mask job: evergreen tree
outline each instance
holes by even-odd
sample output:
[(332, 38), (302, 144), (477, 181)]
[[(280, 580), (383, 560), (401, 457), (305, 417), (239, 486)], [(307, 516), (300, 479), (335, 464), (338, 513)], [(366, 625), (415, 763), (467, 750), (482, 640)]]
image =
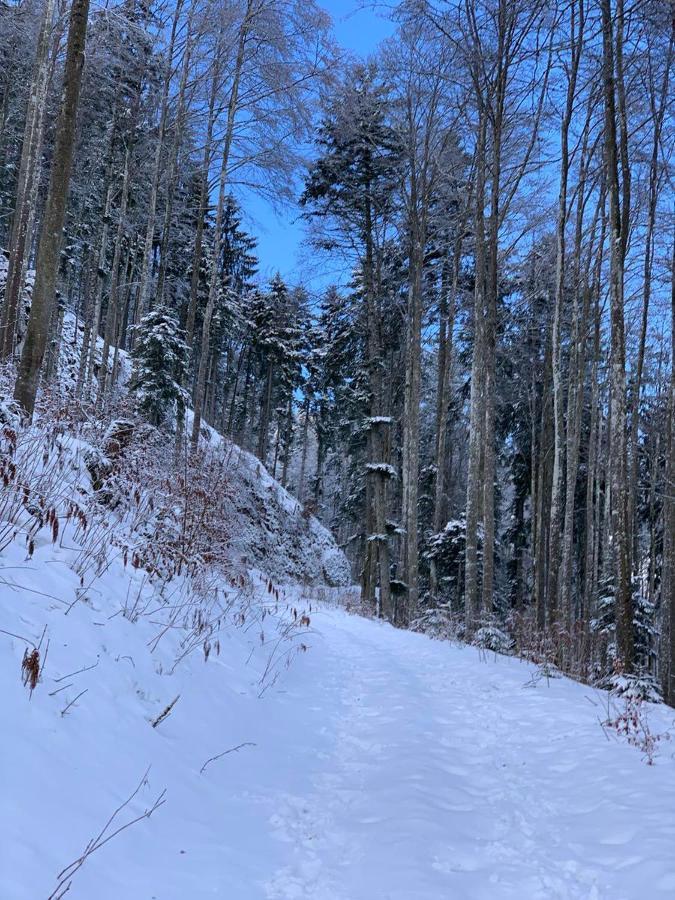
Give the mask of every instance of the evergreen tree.
[(165, 307), (157, 306), (144, 316), (137, 329), (137, 337), (132, 354), (134, 368), (129, 390), (135, 394), (139, 410), (156, 426), (161, 425), (173, 409), (173, 405), (185, 395), (182, 386), (186, 365), (187, 347), (174, 314)]

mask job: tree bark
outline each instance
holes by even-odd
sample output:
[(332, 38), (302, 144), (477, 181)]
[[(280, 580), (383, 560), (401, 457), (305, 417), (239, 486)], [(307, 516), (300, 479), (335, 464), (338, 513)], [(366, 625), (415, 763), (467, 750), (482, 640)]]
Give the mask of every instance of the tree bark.
[(83, 66), (89, 8), (89, 0), (73, 0), (70, 15), (61, 107), (56, 130), (55, 149), (36, 264), (36, 277), (28, 326), (18, 371), (14, 395), (28, 419), (32, 418), (54, 301), (57, 276), (77, 125), (77, 113)]
[(474, 217), (475, 263), (474, 308), (474, 341), (471, 371), (469, 440), (469, 452), (467, 481), (465, 560), (465, 612), (467, 628), (470, 634), (477, 626), (482, 614), (482, 600), (478, 590), (478, 528), (482, 502), (481, 477), (481, 455), (485, 418), (485, 346), (485, 279), (486, 271), (484, 215), (486, 164), (486, 111), (481, 108), (480, 113), (476, 154), (476, 183)]
[(147, 311), (149, 303), (148, 295), (150, 275), (150, 268), (153, 250), (157, 205), (168, 114), (170, 82), (173, 70), (173, 62), (178, 26), (184, 0), (176, 0), (172, 21), (165, 73), (163, 81), (160, 108), (160, 116), (150, 193), (148, 199), (146, 228), (134, 324), (138, 325), (142, 317)]
[[(616, 0), (616, 31), (613, 26), (610, 0), (601, 0), (603, 49), (603, 81), (605, 104), (604, 132), (610, 231), (610, 317), (611, 324), (610, 383), (611, 414), (610, 423), (611, 458), (610, 475), (611, 504), (610, 509), (611, 541), (610, 546), (615, 579), (615, 592), (617, 648), (620, 663), (626, 672), (632, 671), (634, 661), (631, 544), (628, 502), (627, 438), (624, 303), (624, 269), (630, 207), (630, 180), (627, 169), (625, 111), (622, 101), (623, 83), (621, 67), (623, 32), (623, 0)], [(622, 185), (619, 184), (617, 130), (617, 95), (621, 130)]]
[[(562, 553), (561, 540), (563, 503), (565, 431), (562, 360), (562, 323), (565, 288), (566, 238), (565, 231), (568, 217), (567, 202), (567, 192), (570, 162), (569, 133), (575, 102), (577, 77), (583, 44), (584, 12), (582, 3), (572, 2), (569, 7), (570, 19), (570, 48), (571, 58), (567, 81), (566, 102), (560, 130), (561, 153), (559, 190), (556, 235), (556, 258), (554, 310), (552, 340), (554, 451), (551, 502), (547, 599), (551, 621), (557, 618), (559, 595), (558, 576)], [(567, 425), (568, 431), (573, 427), (569, 419)]]
[[(637, 524), (635, 520), (635, 505), (638, 486), (638, 460), (639, 454), (638, 439), (640, 403), (649, 317), (654, 246), (654, 235), (658, 197), (659, 181), (659, 153), (663, 121), (667, 104), (669, 79), (675, 33), (675, 14), (672, 19), (670, 40), (664, 66), (663, 80), (657, 97), (653, 77), (650, 77), (649, 99), (651, 118), (653, 123), (652, 144), (649, 172), (647, 224), (645, 234), (643, 274), (642, 309), (637, 359), (631, 400), (630, 421), (630, 460), (628, 496), (629, 500), (628, 521), (637, 542)], [(638, 554), (635, 546), (634, 551), (634, 570), (637, 575)]]
[(668, 646), (666, 697), (671, 706), (675, 706), (675, 366), (673, 362), (675, 358), (675, 241), (674, 239), (671, 260), (671, 369), (667, 445), (667, 456), (664, 507), (664, 594), (663, 601), (666, 609), (669, 635)]
[(254, 13), (252, 0), (248, 0), (238, 37), (237, 53), (228, 103), (226, 124), (220, 169), (218, 198), (213, 240), (213, 254), (210, 278), (209, 293), (202, 332), (202, 342), (200, 360), (195, 392), (193, 423), (191, 443), (194, 450), (198, 446), (204, 390), (209, 353), (210, 339), (210, 326), (216, 303), (220, 278), (219, 265), (222, 253), (223, 231), (223, 220), (229, 159), (234, 133), (235, 121), (238, 108), (239, 94), (247, 38), (251, 28)]
[(2, 317), (0, 321), (0, 358), (7, 359), (14, 353), (18, 311), (25, 278), (26, 260), (30, 246), (34, 209), (39, 181), (40, 163), (50, 70), (49, 59), (49, 40), (54, 12), (55, 0), (46, 0), (38, 40), (34, 70), (26, 117), (17, 187), (17, 195), (9, 247), (8, 268)]

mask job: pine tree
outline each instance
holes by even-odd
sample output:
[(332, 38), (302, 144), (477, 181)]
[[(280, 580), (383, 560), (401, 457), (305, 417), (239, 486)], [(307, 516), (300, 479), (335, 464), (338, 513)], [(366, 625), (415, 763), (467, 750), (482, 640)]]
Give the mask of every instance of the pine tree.
[(362, 592), (365, 600), (375, 606), (379, 584), (379, 607), (385, 616), (392, 615), (390, 585), (390, 550), (386, 530), (387, 489), (393, 470), (387, 457), (388, 435), (393, 422), (386, 405), (382, 365), (381, 262), (387, 223), (394, 208), (400, 175), (401, 148), (397, 135), (387, 121), (388, 101), (386, 90), (379, 80), (375, 69), (361, 67), (352, 71), (328, 110), (317, 139), (320, 156), (311, 169), (301, 201), (310, 216), (320, 220), (323, 228), (320, 244), (331, 249), (342, 248), (356, 256), (367, 315), (366, 333), (368, 342), (367, 359), (370, 404), (367, 426), (368, 459), (364, 471), (366, 496), (365, 541), (363, 549)]
[(185, 375), (187, 355), (187, 346), (174, 314), (165, 307), (157, 306), (144, 316), (137, 328), (137, 336), (132, 355), (134, 367), (129, 389), (136, 397), (138, 408), (154, 425), (159, 426), (166, 420), (176, 402), (184, 398), (184, 390), (181, 386)]

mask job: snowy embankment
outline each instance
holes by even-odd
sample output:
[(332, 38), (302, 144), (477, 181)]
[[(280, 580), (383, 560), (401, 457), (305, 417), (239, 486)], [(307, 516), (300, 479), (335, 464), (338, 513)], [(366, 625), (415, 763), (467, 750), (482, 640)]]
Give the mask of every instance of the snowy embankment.
[[(165, 826), (177, 840), (196, 821), (211, 831), (219, 801), (205, 777), (238, 747), (218, 744), (243, 731), (259, 732), (256, 701), (272, 689), (295, 656), (304, 653), (312, 615), (301, 591), (349, 584), (349, 565), (330, 535), (246, 453), (214, 436), (185, 466), (175, 467), (172, 439), (136, 418), (122, 396), (112, 423), (69, 404), (79, 352), (74, 319), (66, 316), (59, 377), (42, 398), (35, 425), (23, 429), (10, 402), (0, 402), (0, 677), (6, 689), (0, 757), (0, 898), (92, 897), (92, 885), (103, 876), (108, 896), (150, 898), (157, 886), (166, 894), (162, 871), (173, 847), (166, 830), (154, 832), (152, 853), (134, 856), (135, 838), (106, 860), (112, 874), (88, 874), (92, 862), (171, 807)], [(186, 890), (174, 896), (200, 896), (201, 873), (191, 863)], [(11, 397), (11, 370), (0, 371), (0, 392)], [(205, 832), (194, 840), (203, 850), (209, 843)], [(237, 754), (258, 743), (246, 739)], [(220, 836), (237, 830), (234, 819)]]
[[(349, 563), (330, 533), (314, 516), (303, 514), (303, 505), (277, 482), (255, 456), (222, 436), (206, 423), (202, 423), (202, 441), (208, 452), (222, 454), (227, 472), (227, 484), (223, 493), (221, 514), (229, 533), (232, 558), (242, 562), (246, 568), (255, 567), (273, 579), (286, 583), (325, 584), (335, 587), (348, 585), (352, 579)], [(74, 389), (82, 337), (76, 333), (76, 321), (72, 313), (65, 313), (62, 348), (59, 364), (59, 384), (62, 391)], [(120, 385), (123, 394), (130, 377), (131, 362), (127, 353), (121, 350)], [(192, 411), (188, 409), (186, 416), (187, 433), (192, 429)], [(99, 337), (97, 345), (99, 356), (104, 343)]]
[[(42, 415), (35, 426), (19, 429), (10, 406), (3, 404), (0, 412), (0, 674), (5, 691), (0, 765), (3, 814), (0, 818), (0, 897), (5, 898), (92, 897), (92, 885), (103, 877), (108, 896), (144, 898), (167, 892), (162, 873), (175, 842), (193, 835), (188, 880), (176, 896), (199, 896), (202, 875), (193, 862), (214, 838), (219, 846), (237, 831), (238, 813), (215, 834), (222, 799), (213, 794), (212, 772), (241, 743), (240, 753), (257, 745), (262, 722), (257, 701), (273, 689), (295, 656), (305, 653), (312, 612), (302, 594), (311, 585), (343, 584), (348, 578), (348, 564), (330, 536), (243, 452), (220, 445), (202, 454), (196, 468), (171, 473), (165, 437), (137, 421), (70, 421), (65, 411), (51, 422)], [(254, 568), (256, 530), (258, 548), (273, 548), (286, 557), (273, 582)], [(151, 829), (152, 853), (134, 851), (146, 823)], [(90, 865), (105, 854), (109, 875)], [(155, 819), (169, 808), (160, 831), (154, 831)], [(281, 584), (281, 577), (306, 585), (303, 589)], [(274, 761), (267, 749), (266, 767)]]

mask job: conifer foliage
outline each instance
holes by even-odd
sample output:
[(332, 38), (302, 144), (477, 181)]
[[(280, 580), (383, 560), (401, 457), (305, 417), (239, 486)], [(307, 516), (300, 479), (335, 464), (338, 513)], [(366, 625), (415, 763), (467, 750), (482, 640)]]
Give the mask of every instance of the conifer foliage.
[(187, 347), (176, 318), (166, 307), (157, 306), (140, 321), (132, 354), (133, 370), (129, 388), (134, 395), (139, 409), (155, 426), (162, 425), (173, 411), (177, 402), (185, 399), (185, 390), (182, 386), (186, 375)]

